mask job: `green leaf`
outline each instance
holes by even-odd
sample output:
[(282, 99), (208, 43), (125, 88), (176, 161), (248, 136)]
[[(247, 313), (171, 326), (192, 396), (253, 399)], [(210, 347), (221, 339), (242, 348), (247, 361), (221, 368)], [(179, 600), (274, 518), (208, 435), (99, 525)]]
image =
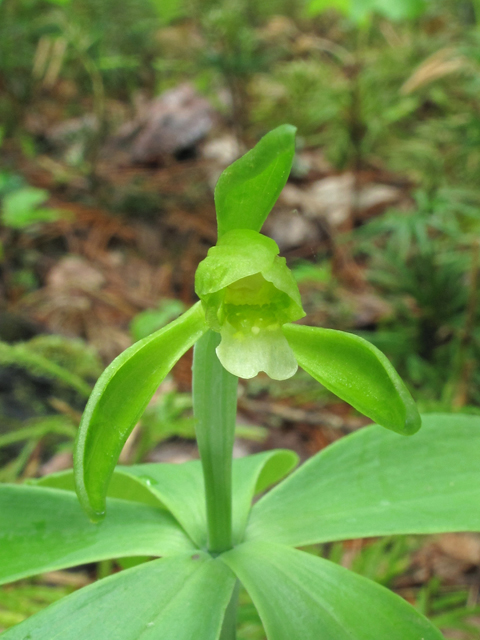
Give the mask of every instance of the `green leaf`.
[(421, 425), (421, 420), (414, 401), (400, 378), (386, 356), (366, 340), (349, 333), (328, 329), (288, 324), (283, 327), (284, 333), (301, 367), (333, 393), (382, 426), (404, 435), (410, 435), (418, 431)]
[(414, 438), (402, 438), (377, 426), (368, 427), (340, 440), (319, 453), (259, 501), (252, 509), (246, 539), (267, 539), (276, 542), (298, 546), (319, 542), (395, 534), (421, 534), (460, 531), (480, 531), (480, 417), (464, 415), (432, 415), (423, 416), (424, 427)]
[(234, 229), (249, 229), (259, 231), (286, 183), (292, 164), (295, 151), (295, 136), (296, 128), (290, 125), (282, 125), (265, 135), (254, 148), (227, 168), (219, 178), (215, 191), (215, 200), (219, 237), (225, 233)]
[[(166, 509), (165, 505), (152, 493), (142, 480), (137, 477), (114, 472), (107, 490), (107, 497), (114, 498), (141, 503), (157, 508)], [(44, 476), (44, 478), (28, 480), (27, 485), (46, 487), (75, 492), (75, 482), (73, 469)]]
[(236, 545), (243, 540), (245, 530), (254, 495), (262, 492), (286, 476), (298, 463), (298, 455), (288, 450), (273, 450), (233, 460), (233, 540)]
[(0, 485), (0, 582), (7, 582), (38, 573), (87, 563), (108, 558), (137, 555), (169, 555), (187, 552), (195, 547), (183, 530), (168, 512), (150, 507), (121, 500), (109, 499), (109, 515), (101, 524), (92, 524), (86, 519), (75, 495), (69, 492), (46, 488), (11, 485)]
[(1, 215), (2, 223), (6, 226), (17, 229), (22, 229), (37, 223), (55, 221), (65, 215), (63, 211), (46, 208), (39, 208), (39, 205), (45, 202), (49, 197), (48, 191), (31, 187), (23, 187), (8, 194), (4, 197), (2, 214)]
[(140, 313), (135, 316), (130, 325), (130, 332), (134, 340), (139, 340), (148, 336), (162, 328), (182, 314), (185, 310), (185, 306), (181, 301), (173, 299), (163, 299), (156, 309), (149, 309)]
[(259, 612), (269, 640), (290, 640), (294, 639), (327, 640), (443, 640), (442, 634), (423, 616), (400, 597), (383, 587), (326, 560), (280, 545), (257, 542), (244, 544), (222, 555), (221, 559), (233, 570), (246, 588)]
[(197, 303), (187, 312), (166, 327), (136, 343), (116, 358), (100, 377), (91, 395), (80, 424), (74, 456), (76, 486), (80, 502), (92, 519), (99, 519), (105, 514), (105, 498), (109, 481), (124, 444), (136, 423), (142, 414), (156, 389), (177, 361), (207, 329), (201, 303)]
[(96, 640), (156, 640), (160, 638), (164, 640), (218, 640), (223, 619), (235, 582), (232, 572), (219, 560), (214, 560), (205, 553), (198, 551), (184, 556), (151, 561), (101, 580), (65, 598), (2, 634), (2, 640), (77, 640), (81, 639)]
[(206, 529), (205, 498), (202, 469), (200, 461), (193, 461), (180, 464), (140, 464), (116, 468), (115, 475), (123, 475), (138, 478), (151, 492), (174, 516), (198, 547), (206, 547)]
[[(199, 547), (206, 546), (206, 523), (205, 498), (202, 469), (199, 460), (183, 464), (143, 464), (126, 467), (118, 467), (115, 475), (125, 474), (142, 480), (152, 493), (168, 508), (185, 530)], [(295, 453), (285, 450), (274, 450), (233, 460), (232, 482), (233, 500), (232, 526), (234, 543), (242, 541), (253, 497), (281, 479), (296, 465), (298, 458)]]

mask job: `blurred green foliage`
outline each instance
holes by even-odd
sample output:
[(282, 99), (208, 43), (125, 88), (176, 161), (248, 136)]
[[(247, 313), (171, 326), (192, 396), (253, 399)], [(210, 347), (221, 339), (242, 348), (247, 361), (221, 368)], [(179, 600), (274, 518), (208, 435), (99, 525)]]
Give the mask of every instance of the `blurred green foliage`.
[[(92, 386), (102, 370), (102, 365), (95, 351), (81, 340), (65, 338), (57, 335), (40, 335), (27, 342), (8, 343), (0, 341), (0, 370), (11, 380), (11, 385), (3, 385), (0, 406), (1, 421), (0, 430), (0, 463), (5, 463), (0, 469), (0, 480), (6, 482), (16, 481), (24, 473), (29, 460), (42, 442), (49, 455), (70, 448), (75, 437), (79, 416), (77, 408), (82, 408), (91, 392)], [(61, 409), (62, 413), (54, 413), (54, 408)]]
[(174, 299), (165, 299), (160, 302), (157, 308), (144, 311), (134, 317), (130, 325), (130, 331), (133, 338), (136, 341), (146, 337), (152, 333), (160, 329), (173, 320), (186, 310), (183, 303)]
[(421, 15), (427, 9), (427, 4), (426, 0), (318, 0), (310, 0), (307, 6), (309, 15), (314, 16), (330, 9), (336, 9), (345, 15), (351, 20), (359, 24), (363, 23), (374, 15), (372, 14), (377, 14), (394, 21), (414, 19)]
[[(387, 183), (398, 184), (413, 195), (409, 206), (391, 210), (356, 229), (348, 238), (356, 261), (366, 270), (369, 289), (388, 302), (392, 311), (362, 334), (388, 354), (424, 409), (480, 411), (480, 287), (478, 238), (480, 234), (480, 4), (477, 0), (125, 0), (120, 4), (112, 0), (0, 0), (0, 144), (9, 170), (0, 169), (0, 257), (2, 293), (31, 291), (39, 286), (36, 250), (18, 248), (11, 238), (32, 238), (40, 225), (64, 214), (45, 205), (49, 192), (32, 186), (10, 167), (21, 157), (34, 164), (38, 156), (59, 156), (48, 136), (48, 124), (83, 117), (82, 148), (72, 144), (64, 157), (71, 172), (56, 167), (56, 181), (68, 190), (71, 176), (88, 174), (98, 161), (101, 143), (135, 112), (134, 105), (188, 79), (223, 113), (238, 139), (247, 145), (267, 130), (287, 121), (298, 127), (300, 148), (312, 149), (325, 160), (325, 174), (351, 170), (360, 176), (382, 176)], [(30, 379), (15, 395), (15, 406), (28, 404), (31, 414), (4, 423), (0, 431), (1, 479), (14, 481), (28, 473), (28, 464), (44, 444), (48, 452), (68, 451), (75, 436), (77, 417), (103, 365), (84, 343), (53, 336), (41, 336), (25, 343), (0, 343), (0, 366)], [(317, 262), (301, 259), (292, 267), (298, 282), (311, 288), (305, 299), (332, 327), (352, 330), (353, 310), (339, 294), (340, 286), (330, 254), (320, 254)], [(174, 391), (162, 393), (144, 414), (132, 455), (139, 460), (167, 437), (193, 437), (194, 425), (189, 397)], [(466, 606), (468, 595), (464, 588), (448, 589), (433, 579), (416, 592), (417, 607), (443, 628), (453, 628), (477, 636), (467, 618), (478, 610)], [(379, 540), (362, 547), (353, 559), (352, 569), (392, 587), (416, 545), (408, 538)], [(0, 627), (14, 624), (65, 593), (43, 585), (22, 583), (0, 594)], [(260, 377), (247, 384), (247, 395), (293, 404), (327, 405), (331, 396), (310, 387), (301, 375), (282, 388)], [(184, 310), (180, 302), (171, 299), (135, 317), (129, 329), (135, 341), (149, 335)], [(239, 612), (239, 639), (263, 640), (262, 625), (245, 592)], [(48, 398), (34, 398), (32, 380), (63, 399), (63, 412), (52, 416)], [(134, 212), (150, 197), (152, 218), (162, 206), (143, 190), (132, 208)], [(340, 561), (345, 549), (340, 544), (314, 551)], [(243, 426), (243, 436), (261, 439), (266, 432)], [(100, 203), (112, 209), (116, 203)]]
[(394, 311), (392, 317), (382, 323), (369, 337), (374, 343), (389, 354), (400, 371), (421, 393), (424, 398), (441, 402), (447, 406), (480, 405), (479, 385), (480, 371), (476, 365), (480, 360), (480, 334), (477, 321), (480, 316), (479, 279), (480, 196), (476, 192), (446, 189), (429, 195), (424, 192), (417, 192), (414, 208), (406, 212), (394, 210), (358, 230), (357, 236), (360, 240), (357, 248), (368, 260), (370, 281), (392, 304)]
[(72, 592), (74, 588), (66, 586), (54, 586), (43, 584), (38, 584), (37, 580), (15, 583), (6, 587), (0, 587), (0, 632), (5, 629), (21, 622), (29, 616), (34, 614)]
[(67, 213), (57, 209), (43, 206), (50, 196), (48, 191), (26, 185), (24, 180), (16, 174), (0, 171), (0, 224), (12, 229), (24, 230), (39, 224), (58, 220), (66, 217)]
[(189, 77), (221, 108), (226, 102), (218, 96), (220, 88), (228, 90), (231, 119), (241, 140), (282, 122), (291, 121), (309, 144), (322, 145), (325, 154), (337, 168), (382, 166), (406, 175), (427, 187), (456, 183), (475, 187), (480, 165), (480, 129), (477, 102), (480, 74), (476, 2), (441, 0), (312, 0), (298, 3), (287, 0), (272, 0), (260, 4), (251, 0), (168, 0), (126, 0), (119, 11), (113, 0), (50, 3), (45, 0), (4, 0), (0, 9), (0, 114), (6, 135), (17, 129), (34, 101), (53, 93), (69, 118), (94, 111), (97, 118), (91, 145), (116, 123), (108, 107), (110, 99), (130, 102), (138, 90), (152, 94)]

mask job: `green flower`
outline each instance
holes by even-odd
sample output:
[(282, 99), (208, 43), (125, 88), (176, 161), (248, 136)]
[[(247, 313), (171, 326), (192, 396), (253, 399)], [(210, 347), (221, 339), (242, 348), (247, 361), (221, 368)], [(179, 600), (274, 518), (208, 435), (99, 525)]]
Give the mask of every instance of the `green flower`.
[(216, 352), (222, 364), (230, 373), (243, 378), (251, 378), (264, 370), (272, 379), (282, 380), (291, 377), (297, 371), (297, 361), (282, 331), (283, 324), (297, 320), (305, 315), (296, 283), (284, 259), (278, 256), (279, 250), (274, 241), (252, 230), (244, 229), (235, 229), (222, 236), (215, 247), (210, 250), (206, 259), (200, 263), (196, 275), (196, 292), (202, 301), (207, 324), (212, 329), (221, 333), (221, 342)]
[(267, 134), (252, 150), (225, 170), (217, 183), (215, 194), (218, 228), (218, 241), (198, 267), (195, 284), (200, 301), (169, 325), (134, 344), (117, 358), (102, 374), (89, 400), (80, 425), (75, 454), (76, 486), (80, 501), (93, 518), (103, 515), (108, 484), (124, 443), (142, 414), (158, 386), (181, 356), (209, 329), (220, 333), (221, 339), (216, 353), (224, 368), (235, 376), (250, 378), (263, 371), (276, 380), (289, 379), (301, 367), (324, 386), (380, 425), (405, 435), (414, 434), (420, 427), (420, 418), (414, 401), (387, 358), (371, 344), (355, 335), (341, 331), (291, 324), (305, 315), (297, 286), (274, 241), (260, 234), (261, 227), (287, 181), (294, 155), (295, 129), (287, 124)]

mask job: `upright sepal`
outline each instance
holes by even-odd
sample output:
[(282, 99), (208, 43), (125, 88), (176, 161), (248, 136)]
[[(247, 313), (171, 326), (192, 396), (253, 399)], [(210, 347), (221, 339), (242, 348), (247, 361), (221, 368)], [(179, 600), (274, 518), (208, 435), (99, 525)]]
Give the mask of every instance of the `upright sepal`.
[(101, 519), (105, 512), (105, 498), (110, 478), (125, 442), (158, 386), (181, 356), (186, 352), (207, 329), (201, 304), (197, 303), (187, 312), (164, 328), (133, 345), (114, 360), (104, 372), (96, 384), (83, 415), (77, 438), (74, 457), (76, 489), (80, 502), (92, 519)]
[(288, 324), (282, 328), (300, 366), (329, 390), (380, 425), (403, 435), (412, 435), (421, 427), (421, 419), (413, 399), (399, 376), (384, 354), (366, 340), (349, 333), (328, 329)]
[(295, 136), (296, 128), (290, 125), (282, 125), (265, 135), (254, 148), (227, 168), (219, 178), (215, 191), (215, 200), (219, 237), (225, 233), (234, 229), (249, 229), (259, 231), (281, 192), (288, 178), (292, 165), (295, 149)]

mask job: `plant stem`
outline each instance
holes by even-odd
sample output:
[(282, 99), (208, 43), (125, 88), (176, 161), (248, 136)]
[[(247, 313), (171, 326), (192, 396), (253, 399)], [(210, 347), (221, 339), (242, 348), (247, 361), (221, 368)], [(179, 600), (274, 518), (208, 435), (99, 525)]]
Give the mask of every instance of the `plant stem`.
[(204, 474), (208, 533), (208, 551), (214, 555), (219, 554), (232, 548), (232, 460), (236, 414), (238, 378), (227, 372), (218, 360), (215, 350), (220, 340), (219, 334), (209, 330), (195, 345), (193, 367), (193, 400), (197, 440)]

